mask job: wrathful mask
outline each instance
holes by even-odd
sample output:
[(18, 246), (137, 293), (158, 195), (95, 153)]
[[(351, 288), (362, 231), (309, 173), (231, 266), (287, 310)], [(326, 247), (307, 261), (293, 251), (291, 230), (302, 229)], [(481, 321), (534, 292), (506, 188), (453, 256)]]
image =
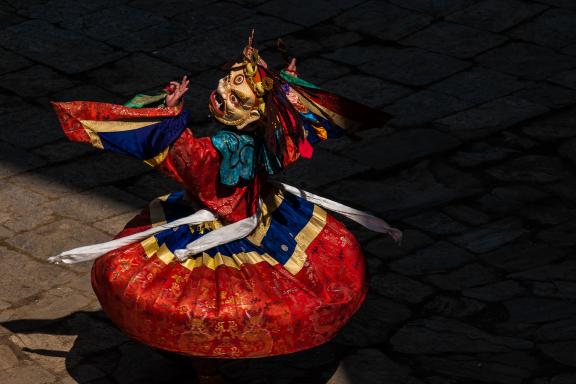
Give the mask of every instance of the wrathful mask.
[(253, 129), (250, 124), (259, 120), (262, 115), (259, 109), (258, 97), (248, 81), (245, 71), (245, 63), (234, 63), (230, 70), (229, 74), (219, 80), (217, 88), (210, 94), (209, 108), (212, 115), (220, 122), (227, 125), (235, 126), (237, 129), (242, 130), (250, 126)]

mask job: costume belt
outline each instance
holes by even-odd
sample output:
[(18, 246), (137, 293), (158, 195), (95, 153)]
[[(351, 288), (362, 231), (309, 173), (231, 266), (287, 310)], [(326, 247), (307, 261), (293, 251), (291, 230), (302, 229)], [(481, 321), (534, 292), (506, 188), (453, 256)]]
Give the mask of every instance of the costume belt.
[[(147, 230), (110, 241), (81, 247), (63, 252), (58, 255), (48, 258), (48, 262), (70, 264), (93, 260), (111, 251), (141, 240), (164, 230), (184, 225), (195, 225), (216, 220), (217, 216), (205, 209), (201, 209), (193, 214), (167, 223), (156, 226)], [(373, 231), (390, 235), (397, 243), (401, 245), (402, 233), (399, 229), (391, 227), (388, 223), (381, 219), (368, 213), (358, 210), (292, 186), (278, 182), (271, 182), (282, 190), (288, 192), (328, 210), (342, 215)], [(248, 236), (257, 226), (260, 213), (261, 201), (260, 199), (258, 209), (254, 215), (230, 224), (220, 227), (189, 243), (185, 248), (173, 251), (175, 256), (181, 263), (192, 256), (214, 247)]]

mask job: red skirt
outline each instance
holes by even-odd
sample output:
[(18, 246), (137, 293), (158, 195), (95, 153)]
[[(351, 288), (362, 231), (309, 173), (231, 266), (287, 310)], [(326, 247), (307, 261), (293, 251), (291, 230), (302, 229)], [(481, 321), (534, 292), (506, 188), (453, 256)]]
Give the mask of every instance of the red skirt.
[[(95, 260), (92, 271), (92, 286), (105, 312), (118, 327), (129, 336), (154, 347), (191, 356), (230, 358), (262, 357), (290, 353), (312, 348), (331, 339), (358, 309), (366, 295), (364, 258), (358, 242), (342, 223), (321, 208), (296, 196), (274, 189), (264, 200), (258, 226), (248, 237), (216, 247), (183, 262), (174, 258), (173, 250), (184, 247), (189, 242), (222, 225), (217, 221), (196, 226), (183, 226), (163, 231), (143, 241), (110, 252)], [(193, 210), (184, 193), (174, 193), (155, 200), (128, 224), (117, 238), (190, 214)]]

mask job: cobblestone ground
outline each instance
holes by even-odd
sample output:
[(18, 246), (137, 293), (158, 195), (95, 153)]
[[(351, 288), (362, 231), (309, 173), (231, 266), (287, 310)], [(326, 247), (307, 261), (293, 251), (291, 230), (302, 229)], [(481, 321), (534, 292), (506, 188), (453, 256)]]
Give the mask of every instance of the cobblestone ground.
[(576, 176), (576, 2), (569, 0), (388, 0), (310, 0), (163, 1), (141, 0), (4, 0), (0, 2), (0, 358), (0, 384), (107, 383), (193, 383), (190, 363), (154, 351), (121, 335), (102, 312), (89, 284), (89, 265), (59, 266), (47, 264), (46, 257), (76, 246), (109, 240), (150, 198), (181, 188), (134, 160), (102, 153), (65, 140), (47, 101), (76, 99), (123, 102), (137, 92), (155, 89), (187, 72), (193, 83), (186, 105), (194, 111), (194, 130), (206, 135), (211, 129), (206, 112), (207, 95), (220, 75), (218, 66), (240, 52), (250, 28), (255, 28), (257, 41), (269, 63), (282, 64), (273, 46), (280, 36), (298, 59), (303, 78), (395, 115), (388, 128), (364, 132), (363, 142), (337, 141), (321, 144), (313, 162), (303, 160), (284, 176), (290, 182), (360, 208), (370, 209), (406, 232), (403, 246), (396, 246), (387, 238), (356, 230), (366, 252), (371, 290), (364, 306), (333, 342), (305, 353), (270, 359), (228, 361), (221, 367), (229, 383), (322, 383), (355, 384), (575, 384), (576, 378)]

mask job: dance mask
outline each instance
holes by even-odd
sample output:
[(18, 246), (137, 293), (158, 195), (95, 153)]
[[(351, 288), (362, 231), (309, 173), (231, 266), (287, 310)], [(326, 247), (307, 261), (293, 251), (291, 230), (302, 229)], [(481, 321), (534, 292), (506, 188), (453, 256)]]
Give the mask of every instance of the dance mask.
[(252, 47), (252, 34), (242, 54), (242, 60), (231, 65), (228, 75), (220, 79), (216, 89), (211, 93), (208, 106), (210, 111), (214, 118), (223, 124), (233, 126), (240, 130), (254, 130), (254, 123), (261, 119), (265, 114), (266, 108), (264, 98), (265, 94), (273, 88), (273, 79), (267, 76), (265, 71), (266, 63), (259, 57), (258, 50)]

